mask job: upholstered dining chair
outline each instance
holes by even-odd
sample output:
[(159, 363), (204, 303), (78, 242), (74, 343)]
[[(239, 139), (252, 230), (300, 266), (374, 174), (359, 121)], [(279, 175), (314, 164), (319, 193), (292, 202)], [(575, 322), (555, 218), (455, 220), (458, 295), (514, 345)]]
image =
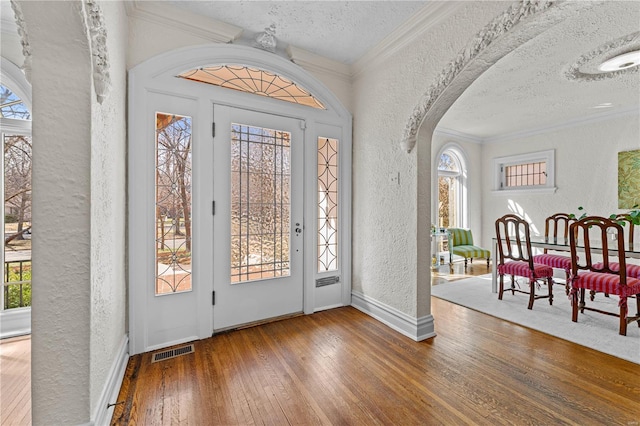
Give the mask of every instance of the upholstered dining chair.
[[(565, 213), (557, 213), (546, 218), (545, 223), (545, 240), (550, 243), (556, 243), (558, 242), (566, 244), (569, 242), (568, 235), (570, 224), (577, 220), (570, 215)], [(568, 296), (569, 292), (569, 281), (571, 270), (571, 257), (569, 256), (553, 253), (549, 253), (545, 247), (543, 254), (535, 255), (533, 259), (534, 263), (544, 264), (553, 268), (564, 269), (566, 277), (565, 286), (565, 291)]]
[[(629, 250), (633, 250), (634, 244), (634, 234), (635, 230), (633, 221), (625, 214), (618, 214), (613, 219), (620, 224), (624, 222), (623, 228), (624, 232), (627, 236), (626, 240), (628, 243)], [(640, 279), (640, 265), (627, 263), (626, 268), (626, 272), (628, 277), (636, 278)], [(619, 270), (619, 264), (615, 262), (611, 262), (610, 266), (612, 270)], [(594, 302), (595, 296), (595, 291), (590, 291), (590, 300)], [(602, 263), (597, 263), (594, 265), (597, 269), (602, 267)], [(605, 297), (609, 296), (606, 292)]]
[[(499, 276), (499, 291), (498, 298), (502, 301), (504, 290), (504, 274), (511, 275), (511, 291), (513, 295), (517, 292), (524, 293), (529, 295), (528, 309), (532, 309), (535, 299), (548, 298), (551, 306), (553, 302), (553, 268), (545, 264), (534, 263), (531, 248), (529, 224), (523, 219), (516, 215), (508, 214), (496, 220), (495, 225), (498, 250), (498, 259), (497, 272)], [(516, 287), (514, 276), (528, 278), (529, 292)], [(545, 281), (548, 287), (548, 294), (536, 295), (536, 287), (539, 281)]]
[[(623, 227), (614, 220), (608, 218), (593, 216), (588, 216), (570, 225), (570, 247), (572, 259), (571, 295), (572, 305), (572, 321), (577, 322), (579, 311), (583, 313), (587, 310), (619, 317), (619, 335), (626, 335), (628, 323), (637, 322), (640, 327), (640, 279), (627, 276)], [(619, 313), (615, 313), (586, 306), (585, 299), (586, 290), (620, 296)], [(593, 263), (595, 249), (592, 249), (591, 239), (596, 235), (603, 244), (599, 243), (595, 246), (601, 248), (602, 261)], [(637, 313), (633, 316), (628, 316), (628, 298), (635, 295)], [(584, 254), (577, 258), (577, 240), (582, 240)], [(607, 243), (609, 234), (614, 234), (617, 238), (610, 248)]]
[(487, 267), (488, 269), (491, 255), (491, 251), (474, 244), (472, 231), (468, 229), (458, 228), (449, 228), (447, 229), (450, 260), (450, 265), (453, 265), (453, 255), (464, 257), (466, 270), (469, 258), (473, 264), (473, 258), (482, 258), (486, 259)]

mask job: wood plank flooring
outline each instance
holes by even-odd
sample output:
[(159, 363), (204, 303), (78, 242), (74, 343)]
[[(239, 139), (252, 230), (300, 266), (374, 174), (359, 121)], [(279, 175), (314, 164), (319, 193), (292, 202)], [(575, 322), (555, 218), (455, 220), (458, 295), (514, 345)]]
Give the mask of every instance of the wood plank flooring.
[(30, 336), (21, 336), (8, 339), (0, 339), (0, 425), (31, 425), (31, 341)]
[(640, 366), (578, 345), (437, 299), (431, 298), (437, 336), (429, 341), (415, 342), (351, 307), (340, 308), (218, 335), (195, 343), (195, 353), (151, 364), (151, 353), (131, 357), (112, 421), (113, 425), (150, 425), (179, 424), (202, 425), (288, 425), (394, 425), (523, 424), (636, 425), (640, 424)]

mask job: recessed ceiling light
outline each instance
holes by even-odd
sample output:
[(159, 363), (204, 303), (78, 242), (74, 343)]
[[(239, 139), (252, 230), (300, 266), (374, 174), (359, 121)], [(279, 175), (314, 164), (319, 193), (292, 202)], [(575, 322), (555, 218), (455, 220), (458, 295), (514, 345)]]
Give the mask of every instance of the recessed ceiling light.
[(616, 56), (606, 61), (599, 66), (599, 70), (606, 72), (610, 72), (617, 71), (629, 68), (640, 65), (640, 50), (638, 50)]

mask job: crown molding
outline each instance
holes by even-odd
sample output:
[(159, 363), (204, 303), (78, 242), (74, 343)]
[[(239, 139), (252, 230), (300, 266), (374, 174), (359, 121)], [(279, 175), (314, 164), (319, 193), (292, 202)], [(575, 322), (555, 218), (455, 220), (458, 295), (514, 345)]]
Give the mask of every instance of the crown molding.
[(437, 127), (433, 133), (441, 136), (450, 137), (463, 141), (478, 144), (483, 144), (483, 139), (474, 135), (447, 128), (443, 127)]
[(214, 42), (223, 43), (228, 43), (237, 39), (243, 32), (242, 28), (220, 21), (210, 18), (183, 11), (177, 8), (158, 2), (149, 2), (137, 0), (134, 0), (125, 2), (126, 10), (128, 16), (154, 23), (167, 27), (173, 27), (183, 31)]
[(537, 127), (515, 132), (495, 136), (482, 139), (482, 143), (487, 144), (500, 143), (547, 133), (569, 128), (582, 126), (586, 125), (628, 116), (636, 116), (640, 114), (640, 106), (633, 106), (631, 107), (621, 108), (593, 115), (571, 119), (561, 123)]
[(351, 78), (350, 67), (340, 62), (335, 61), (294, 46), (290, 44), (286, 49), (286, 53), (291, 61), (311, 72), (315, 72), (323, 74), (327, 74), (349, 83), (351, 82)]
[(413, 16), (355, 62), (351, 67), (352, 77), (355, 77), (366, 69), (381, 63), (400, 50), (420, 37), (428, 30), (456, 12), (465, 2), (454, 1), (450, 2), (430, 2)]

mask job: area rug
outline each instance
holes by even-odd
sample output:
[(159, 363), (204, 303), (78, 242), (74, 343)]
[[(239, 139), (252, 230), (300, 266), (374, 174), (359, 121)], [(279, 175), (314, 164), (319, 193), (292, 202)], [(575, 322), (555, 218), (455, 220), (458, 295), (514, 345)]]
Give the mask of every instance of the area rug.
[[(618, 331), (618, 318), (589, 311), (579, 315), (577, 324), (571, 321), (571, 306), (569, 298), (565, 294), (563, 285), (554, 286), (554, 306), (550, 306), (547, 299), (536, 300), (532, 310), (527, 310), (528, 296), (519, 292), (514, 295), (506, 291), (502, 301), (498, 300), (498, 294), (491, 292), (491, 275), (485, 275), (433, 286), (431, 294), (435, 297), (530, 328), (630, 361), (640, 364), (640, 328), (635, 323), (628, 326), (627, 336), (619, 336)], [(598, 293), (595, 300), (588, 304), (603, 310), (618, 312), (618, 296), (607, 297)], [(630, 305), (635, 311), (635, 301), (631, 301)]]

